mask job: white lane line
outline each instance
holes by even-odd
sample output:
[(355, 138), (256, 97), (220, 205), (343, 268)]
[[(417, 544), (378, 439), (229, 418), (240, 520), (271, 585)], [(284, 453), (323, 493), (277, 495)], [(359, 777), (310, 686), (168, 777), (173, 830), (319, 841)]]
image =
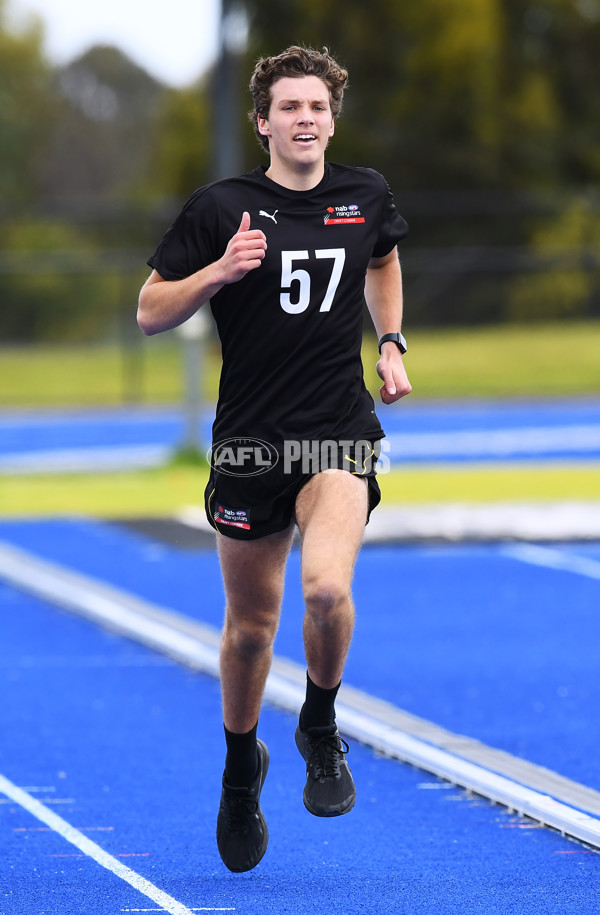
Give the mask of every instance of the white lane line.
[(89, 857), (156, 903), (171, 915), (190, 915), (191, 910), (161, 890), (106, 852), (102, 848), (22, 789), (0, 774), (0, 791), (15, 803), (23, 808)]
[(387, 440), (391, 449), (389, 456), (392, 462), (400, 458), (413, 460), (437, 457), (471, 458), (479, 456), (505, 458), (510, 456), (537, 455), (550, 456), (554, 454), (577, 453), (587, 454), (597, 452), (600, 447), (600, 425), (582, 424), (551, 427), (532, 427), (480, 430), (454, 430), (449, 432), (389, 434)]
[(0, 455), (0, 471), (6, 475), (49, 474), (71, 472), (81, 473), (160, 466), (166, 462), (173, 450), (167, 445), (136, 445), (138, 446), (88, 447), (7, 453)]
[(88, 617), (113, 630), (159, 650), (180, 661), (218, 676), (219, 665), (218, 654), (213, 648), (219, 645), (219, 635), (213, 636), (210, 628), (206, 626), (202, 640), (185, 632), (183, 625), (177, 629), (170, 623), (166, 614), (160, 612), (150, 613), (143, 611), (149, 605), (131, 595), (123, 596), (117, 590), (86, 577), (43, 561), (5, 543), (0, 543), (0, 577), (31, 594)]
[[(462, 540), (481, 541), (515, 540), (538, 541), (600, 540), (600, 500), (570, 500), (558, 502), (506, 502), (485, 504), (447, 503), (439, 505), (424, 504), (392, 508), (378, 507), (364, 533), (364, 543), (395, 541), (448, 540), (453, 542)], [(187, 526), (217, 536), (205, 518), (204, 508), (188, 505), (177, 511), (176, 519)]]
[[(13, 827), (13, 831), (18, 833), (25, 832), (52, 832), (51, 828), (47, 826), (40, 827)], [(114, 831), (114, 827), (110, 826), (92, 826), (90, 827), (76, 827), (81, 833), (94, 831), (101, 832), (109, 832)], [(26, 788), (21, 790), (27, 790)]]
[(56, 786), (24, 786), (22, 789), (30, 793), (41, 792), (52, 792), (56, 791)]
[[(496, 458), (500, 459), (537, 456), (549, 459), (563, 456), (588, 457), (600, 451), (600, 424), (570, 425), (478, 430), (457, 430), (436, 432), (390, 433), (385, 441), (389, 444), (388, 457), (394, 465), (401, 462), (423, 460)], [(101, 446), (76, 446), (35, 451), (27, 450), (0, 453), (0, 470), (6, 474), (17, 475), (21, 474), (108, 471), (123, 468), (152, 467), (162, 465), (174, 450), (172, 445), (148, 442), (144, 444)]]
[(371, 746), (379, 752), (403, 761), (430, 772), (444, 779), (559, 831), (563, 835), (571, 836), (596, 848), (600, 848), (600, 820), (558, 801), (552, 797), (528, 787), (439, 748), (430, 745), (374, 720), (340, 704), (338, 710), (344, 733)]
[(514, 544), (502, 548), (502, 553), (512, 558), (526, 563), (556, 570), (572, 572), (596, 580), (600, 580), (600, 561), (576, 555), (569, 552), (553, 548), (537, 546), (532, 544)]
[[(345, 685), (340, 692), (337, 708), (340, 726), (344, 733), (385, 754), (465, 788), (600, 849), (600, 817), (600, 803), (600, 793), (533, 764), (460, 735), (454, 734), (351, 687)], [(45, 561), (7, 544), (0, 543), (0, 576), (14, 586), (76, 613), (171, 656), (193, 668), (216, 677), (219, 673), (219, 633), (210, 627), (54, 564)], [(305, 671), (302, 666), (285, 658), (275, 658), (266, 684), (265, 699), (276, 707), (297, 714), (304, 700)]]
[[(73, 805), (75, 802), (75, 800), (71, 798), (45, 798), (44, 800), (46, 804), (61, 805), (59, 804), (68, 805)], [(6, 805), (11, 803), (10, 798), (0, 798), (0, 804)]]

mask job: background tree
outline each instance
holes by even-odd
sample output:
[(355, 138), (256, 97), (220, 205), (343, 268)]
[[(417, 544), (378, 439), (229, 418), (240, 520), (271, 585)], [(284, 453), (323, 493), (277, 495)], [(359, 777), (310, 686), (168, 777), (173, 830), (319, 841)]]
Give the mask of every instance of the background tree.
[(596, 0), (542, 0), (531, 5), (520, 0), (424, 0), (418, 3), (399, 3), (388, 0), (346, 0), (342, 12), (335, 0), (246, 0), (251, 23), (248, 65), (259, 55), (274, 53), (294, 42), (320, 47), (326, 43), (350, 70), (351, 85), (336, 141), (336, 155), (347, 161), (375, 163), (397, 188), (445, 188), (536, 187), (600, 181), (600, 96), (595, 89), (600, 83), (600, 3)]
[[(257, 57), (300, 43), (319, 48), (326, 44), (350, 71), (351, 84), (330, 153), (335, 161), (375, 167), (386, 175), (412, 231), (401, 253), (406, 277), (409, 322), (443, 324), (562, 317), (599, 313), (600, 226), (596, 188), (600, 181), (600, 0), (419, 0), (418, 4), (393, 0), (301, 0), (238, 0), (229, 4), (235, 14), (247, 11), (249, 30), (247, 49), (232, 45), (225, 75), (222, 69), (181, 90), (165, 87), (114, 47), (96, 47), (64, 67), (52, 68), (45, 59), (40, 26), (13, 32), (6, 25), (5, 0), (0, 0), (0, 206), (4, 219), (0, 226), (0, 334), (60, 336), (75, 327), (87, 335), (115, 310), (114, 295), (129, 299), (145, 270), (145, 260), (186, 196), (216, 176), (219, 155), (215, 114), (222, 102), (214, 84), (235, 83), (240, 119), (251, 103), (246, 81)], [(242, 135), (241, 170), (267, 161), (247, 123)], [(41, 279), (40, 261), (64, 273), (59, 283)], [(106, 290), (97, 279), (109, 269), (119, 278)], [(90, 272), (74, 277), (76, 252)]]
[[(600, 28), (600, 1), (590, 0), (427, 0), (417, 3), (346, 0), (343, 10), (332, 0), (247, 0), (251, 28), (246, 70), (259, 57), (298, 42), (320, 48), (325, 43), (350, 71), (351, 83), (331, 151), (332, 158), (351, 164), (371, 164), (386, 175), (412, 231), (403, 253), (410, 321), (441, 324), (560, 317), (597, 311), (598, 259), (579, 259), (570, 272), (568, 307), (558, 293), (532, 307), (531, 295), (541, 291), (541, 266), (549, 263), (544, 227), (553, 224), (559, 234), (562, 210), (577, 210), (576, 199), (588, 196), (587, 208), (597, 207), (597, 200), (585, 188), (600, 183)], [(249, 142), (247, 154), (255, 160), (256, 150)], [(588, 220), (592, 234), (598, 223)]]
[(0, 1), (0, 206), (5, 213), (11, 214), (17, 205), (22, 207), (39, 193), (38, 172), (45, 153), (55, 111), (52, 83), (52, 72), (43, 55), (43, 31), (38, 22), (19, 32), (9, 31), (6, 26), (6, 1)]
[(37, 25), (15, 34), (6, 27), (3, 4), (0, 0), (0, 183), (2, 218), (0, 225), (0, 340), (91, 340), (115, 334), (125, 299), (131, 301), (144, 271), (144, 259), (136, 246), (149, 251), (156, 232), (139, 201), (148, 191), (158, 115), (166, 89), (115, 48), (95, 48), (64, 68), (52, 69), (44, 59), (42, 30)]
[(196, 188), (208, 182), (214, 177), (211, 173), (211, 141), (212, 135), (209, 99), (205, 83), (201, 81), (190, 88), (165, 90), (157, 114), (157, 122), (148, 193), (158, 197), (186, 198)]
[(59, 100), (53, 121), (52, 133), (45, 160), (42, 184), (44, 195), (50, 199), (84, 197), (123, 199), (134, 195), (148, 178), (152, 149), (155, 144), (159, 110), (166, 88), (114, 47), (96, 46), (55, 73), (55, 91)]

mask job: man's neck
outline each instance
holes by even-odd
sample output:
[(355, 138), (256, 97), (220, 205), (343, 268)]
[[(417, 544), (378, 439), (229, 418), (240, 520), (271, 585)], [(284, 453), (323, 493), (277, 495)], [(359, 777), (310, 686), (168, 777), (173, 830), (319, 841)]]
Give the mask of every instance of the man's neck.
[(287, 168), (278, 163), (271, 163), (265, 174), (269, 178), (276, 183), (288, 189), (296, 191), (307, 191), (312, 189), (318, 185), (323, 178), (325, 169), (325, 164), (323, 160), (309, 170), (305, 171), (301, 170), (297, 171)]

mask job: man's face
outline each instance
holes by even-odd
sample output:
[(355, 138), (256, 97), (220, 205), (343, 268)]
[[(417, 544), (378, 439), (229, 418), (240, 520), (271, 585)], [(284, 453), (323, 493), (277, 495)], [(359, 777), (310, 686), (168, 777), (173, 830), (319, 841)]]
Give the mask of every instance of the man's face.
[(261, 134), (268, 137), (272, 162), (277, 162), (296, 171), (308, 170), (322, 161), (328, 142), (334, 131), (334, 121), (330, 105), (329, 90), (325, 83), (315, 75), (295, 78), (285, 77), (275, 82), (271, 88), (271, 105), (267, 118), (258, 117), (258, 126)]

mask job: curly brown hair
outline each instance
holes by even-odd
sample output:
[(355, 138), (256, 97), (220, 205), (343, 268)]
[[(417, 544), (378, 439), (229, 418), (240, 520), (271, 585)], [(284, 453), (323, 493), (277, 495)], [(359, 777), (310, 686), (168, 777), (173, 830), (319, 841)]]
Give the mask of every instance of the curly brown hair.
[(258, 116), (268, 118), (271, 102), (271, 88), (275, 82), (284, 77), (301, 77), (313, 75), (321, 79), (328, 87), (332, 114), (335, 119), (341, 113), (344, 89), (348, 86), (348, 72), (338, 64), (330, 54), (326, 46), (320, 52), (313, 49), (293, 45), (275, 57), (261, 58), (257, 63), (250, 81), (250, 89), (254, 102), (254, 108), (248, 113), (260, 144), (265, 150), (269, 151), (269, 139), (258, 132)]

